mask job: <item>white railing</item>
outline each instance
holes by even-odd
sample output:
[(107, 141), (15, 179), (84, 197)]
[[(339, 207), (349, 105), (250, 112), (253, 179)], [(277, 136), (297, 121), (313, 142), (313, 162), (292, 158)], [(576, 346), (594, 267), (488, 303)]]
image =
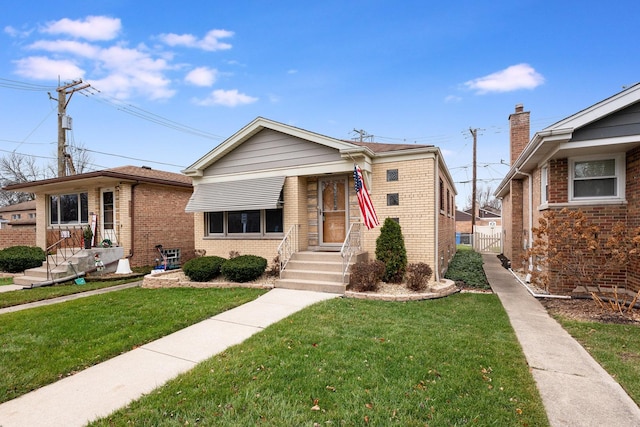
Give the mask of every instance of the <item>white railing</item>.
[(288, 231), (280, 244), (277, 248), (280, 265), (280, 276), (281, 276), (287, 264), (293, 255), (298, 249), (298, 225), (292, 225)]
[(352, 257), (361, 251), (361, 235), (362, 223), (356, 222), (351, 224), (344, 242), (341, 249), (340, 253), (342, 257), (342, 280), (344, 282)]

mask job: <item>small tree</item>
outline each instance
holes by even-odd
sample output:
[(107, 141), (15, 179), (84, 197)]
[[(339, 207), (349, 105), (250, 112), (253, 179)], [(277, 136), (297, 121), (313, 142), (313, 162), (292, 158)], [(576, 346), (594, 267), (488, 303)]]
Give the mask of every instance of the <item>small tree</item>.
[(399, 223), (390, 218), (386, 218), (381, 230), (380, 234), (376, 241), (376, 259), (382, 261), (385, 265), (385, 271), (383, 275), (382, 280), (388, 283), (399, 283), (403, 280), (407, 265), (407, 256), (403, 237)]

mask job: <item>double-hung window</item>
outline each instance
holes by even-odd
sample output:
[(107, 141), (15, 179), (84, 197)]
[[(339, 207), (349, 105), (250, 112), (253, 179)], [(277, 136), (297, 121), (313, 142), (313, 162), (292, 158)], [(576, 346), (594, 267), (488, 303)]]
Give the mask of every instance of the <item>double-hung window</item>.
[(570, 200), (575, 201), (594, 199), (624, 199), (625, 172), (625, 158), (623, 153), (617, 155), (595, 156), (576, 158), (570, 159)]
[(541, 204), (548, 203), (549, 199), (549, 185), (548, 166), (543, 166), (540, 170), (540, 182), (541, 186), (540, 190), (541, 198)]
[(50, 225), (80, 224), (84, 224), (88, 223), (88, 193), (75, 193), (71, 194), (49, 195), (49, 213)]

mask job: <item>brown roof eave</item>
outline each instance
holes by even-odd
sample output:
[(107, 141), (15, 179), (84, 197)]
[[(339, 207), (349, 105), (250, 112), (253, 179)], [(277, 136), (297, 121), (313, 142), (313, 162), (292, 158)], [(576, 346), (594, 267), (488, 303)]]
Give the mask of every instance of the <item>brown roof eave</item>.
[(192, 184), (184, 182), (126, 174), (106, 170), (86, 173), (78, 175), (59, 177), (23, 183), (13, 184), (3, 187), (4, 190), (11, 191), (15, 191), (34, 192), (36, 188), (47, 185), (51, 185), (76, 181), (83, 181), (98, 178), (110, 178), (133, 182), (143, 182), (187, 188), (192, 188)]

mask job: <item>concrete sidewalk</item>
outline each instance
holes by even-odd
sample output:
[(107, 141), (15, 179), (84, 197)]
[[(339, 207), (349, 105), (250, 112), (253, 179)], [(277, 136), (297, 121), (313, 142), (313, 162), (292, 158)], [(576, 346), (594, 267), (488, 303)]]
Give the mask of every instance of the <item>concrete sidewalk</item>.
[(179, 374), (188, 371), (196, 365), (231, 346), (239, 343), (268, 326), (314, 303), (340, 296), (336, 294), (280, 289), (274, 289), (255, 300), (184, 329), (44, 387), (0, 405), (0, 427), (29, 427), (43, 425), (50, 427), (63, 427), (82, 426), (94, 419), (105, 416), (158, 387)]
[(493, 290), (498, 296), (508, 315), (532, 372), (552, 426), (599, 427), (607, 426), (626, 427), (640, 427), (640, 409), (621, 387), (555, 320), (550, 317), (544, 308), (515, 278), (508, 270), (504, 269), (495, 255), (483, 255), (484, 269)]

